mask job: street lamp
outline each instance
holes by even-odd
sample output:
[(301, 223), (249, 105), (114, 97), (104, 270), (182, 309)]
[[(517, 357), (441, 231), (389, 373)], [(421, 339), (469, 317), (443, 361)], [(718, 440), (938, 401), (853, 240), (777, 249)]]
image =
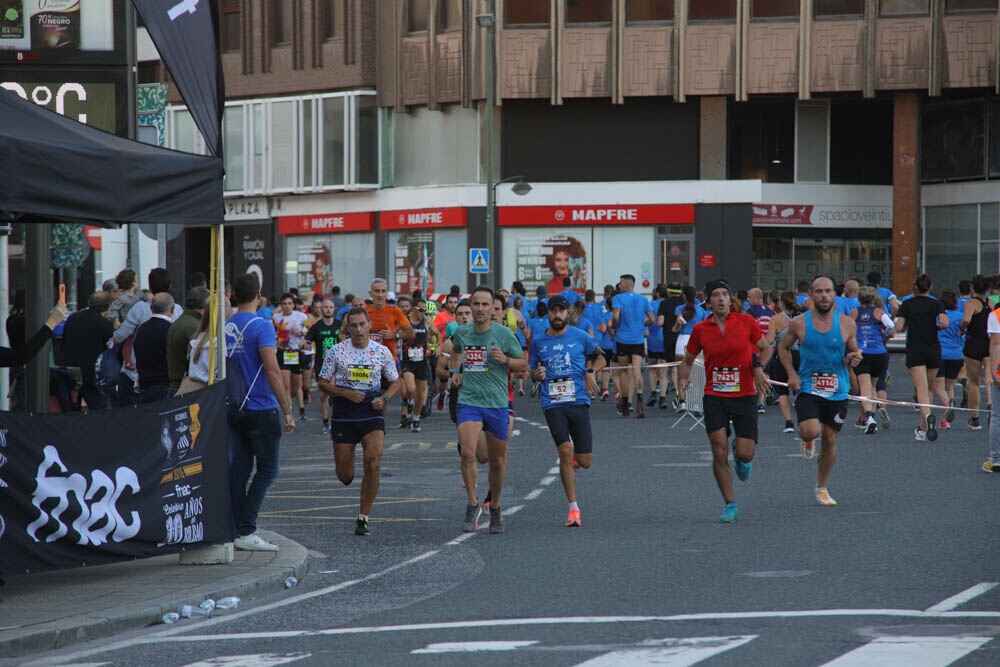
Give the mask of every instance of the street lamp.
[(495, 187), (493, 181), (493, 152), (494, 148), (493, 119), (495, 100), (494, 80), (496, 67), (494, 58), (496, 25), (495, 4), (494, 0), (487, 0), (487, 12), (476, 16), (477, 25), (486, 30), (486, 65), (485, 69), (486, 97), (485, 103), (486, 111), (485, 131), (486, 135), (486, 156), (485, 173), (487, 204), (485, 229), (487, 250), (489, 257), (489, 271), (480, 275), (480, 284), (493, 284), (496, 256), (493, 250), (495, 230)]

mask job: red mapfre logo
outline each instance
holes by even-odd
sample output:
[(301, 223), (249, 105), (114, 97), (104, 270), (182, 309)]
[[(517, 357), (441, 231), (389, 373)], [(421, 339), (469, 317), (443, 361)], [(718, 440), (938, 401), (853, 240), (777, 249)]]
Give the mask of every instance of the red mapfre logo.
[(503, 207), (499, 209), (498, 221), (501, 226), (540, 226), (565, 225), (639, 225), (694, 224), (694, 204), (650, 205), (619, 205), (557, 206), (549, 206)]
[(374, 230), (374, 214), (369, 212), (349, 213), (299, 216), (283, 216), (278, 218), (278, 233), (284, 235), (368, 231)]

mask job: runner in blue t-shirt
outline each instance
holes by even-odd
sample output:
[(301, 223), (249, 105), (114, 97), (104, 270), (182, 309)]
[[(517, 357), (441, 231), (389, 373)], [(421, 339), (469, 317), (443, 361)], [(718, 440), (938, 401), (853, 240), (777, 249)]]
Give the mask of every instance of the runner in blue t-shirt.
[(630, 397), (635, 393), (635, 412), (638, 419), (644, 418), (642, 365), (645, 354), (645, 327), (655, 321), (649, 300), (634, 291), (635, 277), (630, 274), (623, 274), (620, 278), (619, 287), (620, 293), (613, 298), (613, 322), (615, 333), (617, 362), (622, 366), (630, 366), (630, 372), (621, 373), (619, 410), (623, 416), (629, 416), (631, 408)]
[(592, 460), (592, 443), (589, 413), (590, 395), (596, 394), (597, 388), (594, 374), (603, 364), (603, 357), (600, 349), (584, 331), (568, 325), (569, 305), (564, 297), (557, 295), (549, 300), (548, 308), (549, 328), (532, 339), (529, 361), (533, 380), (541, 384), (540, 402), (559, 455), (560, 476), (570, 505), (565, 527), (578, 527), (582, 524), (576, 497), (575, 471), (579, 467), (590, 468)]
[[(658, 284), (654, 289), (653, 295), (654, 299), (649, 302), (654, 314), (654, 321), (648, 325), (646, 342), (648, 366), (647, 371), (648, 381), (651, 388), (650, 397), (646, 403), (647, 407), (653, 407), (658, 401), (665, 406), (665, 398), (667, 391), (668, 370), (664, 364), (673, 361), (673, 350), (666, 351), (664, 347), (664, 340), (661, 326), (658, 325), (656, 314), (658, 314), (660, 305), (666, 297), (666, 285)], [(659, 398), (662, 392), (663, 398)]]

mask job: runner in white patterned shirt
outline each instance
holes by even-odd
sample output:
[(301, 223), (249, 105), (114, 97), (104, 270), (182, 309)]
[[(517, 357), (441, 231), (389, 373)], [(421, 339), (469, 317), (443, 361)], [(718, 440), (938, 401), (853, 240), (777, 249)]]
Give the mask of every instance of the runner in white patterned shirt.
[[(331, 427), (337, 477), (343, 484), (348, 485), (353, 481), (355, 466), (355, 450), (358, 443), (362, 445), (364, 475), (361, 486), (360, 513), (355, 525), (355, 535), (370, 536), (369, 515), (379, 488), (381, 455), (384, 447), (386, 405), (399, 390), (399, 375), (393, 355), (387, 347), (369, 339), (371, 323), (367, 312), (363, 308), (353, 307), (345, 317), (345, 326), (351, 338), (334, 346), (327, 352), (318, 380), (319, 390), (333, 397), (331, 415)], [(389, 383), (387, 389), (382, 390), (383, 381)]]

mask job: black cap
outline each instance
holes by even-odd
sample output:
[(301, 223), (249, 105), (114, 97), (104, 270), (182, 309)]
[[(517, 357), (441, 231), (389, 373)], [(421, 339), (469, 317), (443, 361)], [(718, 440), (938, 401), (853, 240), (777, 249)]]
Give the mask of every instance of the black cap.
[(569, 310), (569, 302), (564, 296), (556, 295), (548, 299), (548, 309), (550, 310), (557, 307), (565, 310)]
[(706, 298), (710, 298), (713, 292), (717, 289), (721, 288), (726, 289), (731, 296), (733, 293), (729, 285), (723, 280), (713, 280), (706, 283), (705, 292)]

